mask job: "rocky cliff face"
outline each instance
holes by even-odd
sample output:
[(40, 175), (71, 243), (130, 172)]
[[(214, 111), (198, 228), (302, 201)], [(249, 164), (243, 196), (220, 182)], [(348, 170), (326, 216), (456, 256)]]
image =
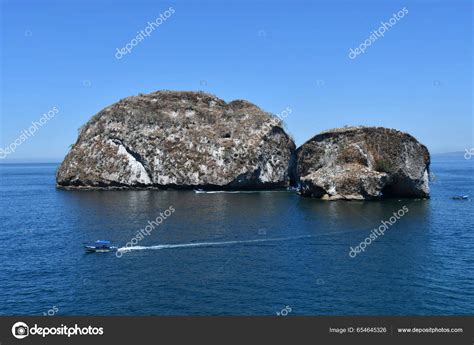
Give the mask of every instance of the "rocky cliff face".
[(424, 198), (429, 197), (429, 187), (428, 182), (430, 158), (427, 148), (410, 135), (396, 130), (379, 127), (352, 127), (326, 131), (317, 135), (298, 148), (296, 155), (297, 161), (293, 172), (300, 186), (302, 195), (332, 200), (343, 199), (355, 200), (370, 199), (378, 199), (384, 197), (407, 197)]
[(279, 120), (249, 102), (239, 100), (228, 103), (212, 95), (200, 92), (184, 92), (161, 91), (153, 93), (126, 98), (100, 111), (82, 128), (78, 139), (62, 163), (57, 173), (57, 183), (58, 187), (81, 188), (172, 187), (177, 188), (250, 189), (286, 187), (289, 183), (288, 167), (296, 149), (293, 140), (285, 133)]

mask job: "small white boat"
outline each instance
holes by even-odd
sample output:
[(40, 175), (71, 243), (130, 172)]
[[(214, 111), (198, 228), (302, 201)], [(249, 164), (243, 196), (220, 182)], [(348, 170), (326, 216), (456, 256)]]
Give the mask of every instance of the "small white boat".
[(109, 252), (117, 249), (119, 247), (113, 246), (112, 246), (110, 241), (104, 240), (99, 240), (94, 243), (94, 245), (88, 245), (84, 246), (86, 251), (86, 252), (90, 253), (95, 252)]
[(452, 199), (457, 200), (467, 200), (469, 197), (469, 195), (464, 195), (460, 196), (456, 196), (452, 197)]

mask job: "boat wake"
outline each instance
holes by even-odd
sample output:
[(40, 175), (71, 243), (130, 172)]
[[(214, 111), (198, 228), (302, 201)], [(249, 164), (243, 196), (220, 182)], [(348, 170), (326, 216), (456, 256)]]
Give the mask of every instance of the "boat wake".
[(252, 243), (271, 242), (280, 241), (286, 241), (299, 239), (313, 237), (313, 235), (306, 235), (302, 236), (297, 236), (278, 238), (261, 239), (247, 240), (223, 241), (219, 242), (198, 242), (194, 243), (174, 244), (166, 244), (150, 246), (140, 246), (122, 247), (117, 249), (118, 252), (124, 252), (142, 250), (152, 250), (171, 249), (178, 248), (201, 247), (215, 246), (226, 245), (247, 244)]
[(245, 194), (266, 193), (273, 193), (284, 192), (288, 192), (288, 190), (265, 190), (245, 191), (238, 191), (218, 190), (213, 191), (211, 190), (208, 191), (204, 190), (194, 190), (195, 193), (202, 194)]

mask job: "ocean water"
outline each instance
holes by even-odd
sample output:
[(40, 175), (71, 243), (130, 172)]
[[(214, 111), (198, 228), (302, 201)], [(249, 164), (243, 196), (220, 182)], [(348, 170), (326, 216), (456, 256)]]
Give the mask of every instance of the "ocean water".
[[(452, 195), (469, 194), (474, 198), (473, 179), (474, 160), (465, 160), (461, 154), (434, 156), (431, 168), (435, 179), (431, 185), (432, 198), (428, 200), (395, 199), (378, 202), (328, 202), (303, 198), (291, 192), (226, 193), (198, 194), (191, 191), (66, 191), (55, 189), (54, 175), (58, 164), (0, 164), (0, 315), (184, 315), (275, 315), (279, 313), (293, 315), (472, 315), (474, 311), (474, 228), (472, 200), (451, 200)], [(122, 247), (166, 210), (158, 225), (129, 248), (122, 248), (116, 253), (85, 254), (82, 243), (107, 238)], [(350, 247), (357, 247), (375, 228), (405, 206), (409, 210), (353, 259), (349, 255)]]

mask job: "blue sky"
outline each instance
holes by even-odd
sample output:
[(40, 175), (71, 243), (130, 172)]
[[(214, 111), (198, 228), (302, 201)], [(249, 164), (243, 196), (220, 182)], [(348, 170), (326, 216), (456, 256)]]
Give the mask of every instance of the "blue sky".
[[(128, 96), (162, 89), (207, 91), (225, 100), (246, 99), (273, 113), (279, 113), (289, 106), (293, 111), (286, 119), (288, 129), (299, 145), (322, 130), (347, 125), (376, 125), (396, 128), (410, 133), (426, 145), (432, 153), (459, 151), (473, 147), (472, 100), (472, 5), (470, 1), (238, 1), (157, 1), (151, 2), (127, 1), (29, 1), (2, 1), (1, 36), (1, 85), (0, 148), (7, 147), (46, 112), (56, 106), (60, 112), (4, 160), (60, 161), (77, 138), (77, 129), (102, 108)], [(120, 60), (115, 58), (116, 49), (122, 47), (169, 7), (176, 12)], [(353, 60), (348, 57), (350, 48), (355, 48), (404, 6), (409, 12)]]

